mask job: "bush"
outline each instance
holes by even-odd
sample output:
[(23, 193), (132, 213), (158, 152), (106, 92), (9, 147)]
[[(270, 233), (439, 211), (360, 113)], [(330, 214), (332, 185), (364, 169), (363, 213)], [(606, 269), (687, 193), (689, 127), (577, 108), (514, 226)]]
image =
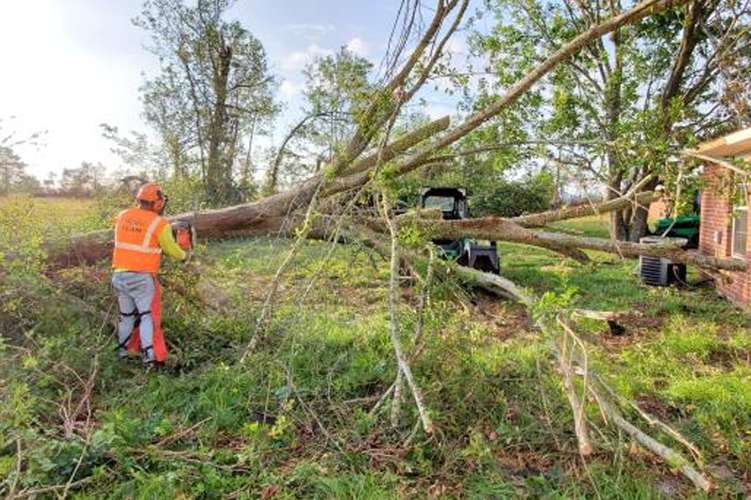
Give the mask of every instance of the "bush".
[(213, 206), (205, 198), (200, 180), (196, 178), (185, 177), (179, 178), (173, 177), (169, 179), (160, 180), (159, 182), (163, 189), (169, 200), (166, 211), (168, 215), (205, 209)]
[(552, 178), (548, 175), (543, 173), (526, 181), (520, 182), (501, 181), (492, 185), (486, 190), (474, 194), (470, 200), (473, 216), (479, 216), (492, 215), (504, 217), (513, 217), (528, 213), (534, 213), (549, 209), (553, 200), (554, 192)]

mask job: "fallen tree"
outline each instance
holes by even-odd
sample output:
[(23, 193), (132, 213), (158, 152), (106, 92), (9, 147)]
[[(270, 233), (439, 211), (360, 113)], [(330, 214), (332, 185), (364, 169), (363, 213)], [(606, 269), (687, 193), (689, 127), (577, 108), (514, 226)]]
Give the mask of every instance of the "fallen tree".
[[(627, 196), (598, 205), (577, 207), (510, 219), (498, 217), (487, 217), (459, 220), (441, 220), (436, 213), (425, 211), (413, 212), (402, 217), (431, 239), (456, 239), (464, 237), (524, 244), (544, 248), (561, 254), (580, 262), (585, 262), (589, 260), (583, 249), (600, 251), (624, 257), (650, 256), (666, 258), (679, 263), (691, 264), (709, 272), (724, 271), (745, 271), (748, 263), (739, 259), (717, 257), (683, 249), (680, 244), (667, 239), (660, 243), (646, 244), (574, 235), (559, 232), (532, 230), (528, 226), (537, 225), (543, 220), (560, 221), (596, 213), (602, 214), (619, 208), (629, 201)], [(182, 214), (169, 218), (194, 220), (200, 236), (205, 239), (270, 235), (293, 236), (298, 228), (299, 220), (296, 216), (267, 211), (262, 214), (258, 213), (260, 204), (251, 204), (196, 214)], [(73, 238), (68, 242), (50, 247), (49, 261), (52, 267), (66, 267), (95, 262), (109, 256), (112, 248), (112, 230), (94, 232)], [(383, 223), (377, 219), (364, 220), (358, 220), (381, 232), (386, 232)], [(317, 239), (326, 234), (323, 216), (318, 222), (318, 228), (310, 236)], [(250, 224), (237, 223), (237, 213), (249, 214), (256, 213)], [(640, 199), (652, 198), (651, 191), (639, 194)]]
[[(366, 155), (362, 155), (377, 134), (377, 128), (390, 118), (404, 99), (411, 98), (424, 83), (440, 55), (440, 51), (466, 10), (466, 2), (439, 2), (433, 20), (405, 64), (372, 100), (363, 115), (361, 123), (343, 150), (322, 173), (285, 192), (276, 194), (251, 203), (197, 213), (178, 214), (169, 219), (189, 220), (204, 239), (220, 238), (241, 232), (256, 235), (278, 233), (285, 224), (283, 219), (297, 210), (307, 206), (320, 187), (321, 198), (361, 188), (372, 180), (375, 169), (389, 161), (388, 175), (399, 176), (442, 160), (441, 151), (499, 114), (556, 66), (599, 37), (653, 14), (681, 4), (687, 0), (647, 0), (624, 12), (591, 27), (566, 44), (508, 89), (506, 94), (444, 134), (413, 152), (414, 148), (448, 129), (450, 121), (446, 117), (429, 123)], [(490, 219), (450, 224), (429, 223), (435, 234), (451, 235), (458, 231), (475, 231), (467, 235), (537, 245), (564, 253), (578, 260), (586, 260), (579, 248), (600, 250), (625, 256), (648, 255), (669, 257), (679, 262), (692, 263), (709, 270), (741, 270), (745, 264), (727, 259), (718, 259), (682, 252), (666, 245), (653, 248), (633, 243), (625, 245), (602, 240), (540, 232), (521, 232), (520, 226), (531, 227), (573, 216), (594, 213), (590, 208), (578, 207), (562, 211), (524, 216), (515, 221)], [(54, 267), (64, 267), (101, 260), (111, 253), (112, 231), (99, 231), (48, 244), (49, 263)], [(439, 37), (441, 25), (458, 6), (458, 12), (448, 32)], [(602, 206), (601, 211), (615, 210), (632, 200), (619, 199)], [(405, 85), (412, 78), (418, 81), (396, 98), (384, 98)], [(433, 42), (439, 47), (424, 59), (426, 48)], [(643, 193), (639, 202), (647, 199)]]

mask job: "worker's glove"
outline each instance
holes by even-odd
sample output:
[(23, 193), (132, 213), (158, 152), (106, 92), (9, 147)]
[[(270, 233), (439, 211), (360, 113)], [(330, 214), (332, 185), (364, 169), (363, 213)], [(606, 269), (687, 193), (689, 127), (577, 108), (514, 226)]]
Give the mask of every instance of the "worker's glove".
[(192, 242), (189, 235), (187, 236), (183, 233), (179, 233), (177, 241), (178, 245), (185, 251), (192, 251)]
[(176, 221), (172, 226), (173, 234), (178, 245), (185, 251), (193, 251), (194, 232), (191, 224), (186, 221)]

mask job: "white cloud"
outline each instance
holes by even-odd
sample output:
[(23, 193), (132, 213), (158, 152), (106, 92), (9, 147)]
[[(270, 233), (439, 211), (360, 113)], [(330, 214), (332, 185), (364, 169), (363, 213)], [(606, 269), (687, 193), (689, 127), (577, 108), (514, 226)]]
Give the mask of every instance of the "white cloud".
[(448, 115), (450, 116), (454, 114), (456, 110), (452, 107), (446, 104), (433, 102), (435, 103), (428, 103), (426, 107), (424, 107), (422, 111), (426, 113), (432, 120), (436, 119), (441, 118)]
[(455, 36), (448, 40), (444, 48), (444, 52), (451, 55), (465, 55), (469, 53), (469, 48), (465, 39)]
[(287, 79), (285, 79), (281, 84), (279, 90), (282, 98), (287, 100), (295, 98), (302, 91), (303, 85), (292, 81)]
[(284, 26), (284, 29), (296, 36), (304, 38), (312, 42), (316, 42), (329, 33), (333, 32), (336, 28), (331, 24), (317, 24), (301, 23), (299, 24), (288, 24)]
[(331, 49), (324, 48), (314, 43), (310, 45), (303, 51), (293, 51), (283, 58), (281, 65), (283, 70), (292, 71), (301, 71), (305, 66), (316, 58), (333, 54)]
[(368, 45), (359, 37), (355, 37), (347, 43), (346, 48), (353, 53), (362, 57), (366, 57), (368, 55), (369, 49)]

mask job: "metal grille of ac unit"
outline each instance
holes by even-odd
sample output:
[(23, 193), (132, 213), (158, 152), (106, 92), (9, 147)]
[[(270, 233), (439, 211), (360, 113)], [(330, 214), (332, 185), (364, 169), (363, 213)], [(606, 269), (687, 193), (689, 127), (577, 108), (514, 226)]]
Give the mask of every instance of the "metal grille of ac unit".
[[(685, 264), (674, 263), (668, 259), (658, 257), (640, 256), (640, 276), (643, 283), (653, 286), (667, 286), (673, 283), (685, 283), (686, 279), (686, 268)], [(645, 237), (640, 239), (640, 243), (653, 244), (661, 242), (660, 238), (652, 237)]]
[(640, 273), (642, 281), (646, 284), (656, 286), (664, 286), (668, 285), (667, 266), (663, 265), (660, 258), (642, 256), (640, 259)]

